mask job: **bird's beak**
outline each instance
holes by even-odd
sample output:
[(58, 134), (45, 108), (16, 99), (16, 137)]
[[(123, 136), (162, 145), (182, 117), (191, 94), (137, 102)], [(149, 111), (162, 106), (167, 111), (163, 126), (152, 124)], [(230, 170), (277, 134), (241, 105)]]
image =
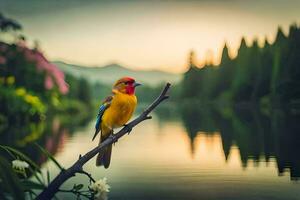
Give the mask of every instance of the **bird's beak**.
[(142, 85), (142, 84), (135, 82), (133, 86), (136, 87)]

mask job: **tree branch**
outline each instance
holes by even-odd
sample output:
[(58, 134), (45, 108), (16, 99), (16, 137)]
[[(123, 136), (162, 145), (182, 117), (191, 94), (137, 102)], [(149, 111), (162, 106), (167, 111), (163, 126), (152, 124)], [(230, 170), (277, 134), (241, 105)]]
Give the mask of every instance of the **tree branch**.
[(53, 198), (55, 194), (59, 191), (60, 186), (67, 180), (73, 176), (75, 176), (75, 173), (82, 173), (83, 169), (82, 170), (83, 165), (91, 159), (100, 152), (104, 151), (107, 146), (116, 142), (116, 141), (127, 133), (131, 131), (133, 127), (145, 120), (150, 119), (149, 113), (153, 110), (163, 101), (169, 98), (167, 93), (171, 85), (170, 83), (167, 83), (161, 93), (148, 108), (143, 111), (138, 117), (129, 123), (117, 133), (112, 135), (105, 140), (98, 146), (93, 149), (82, 156), (69, 168), (61, 171), (43, 191), (38, 195), (37, 200), (49, 200)]

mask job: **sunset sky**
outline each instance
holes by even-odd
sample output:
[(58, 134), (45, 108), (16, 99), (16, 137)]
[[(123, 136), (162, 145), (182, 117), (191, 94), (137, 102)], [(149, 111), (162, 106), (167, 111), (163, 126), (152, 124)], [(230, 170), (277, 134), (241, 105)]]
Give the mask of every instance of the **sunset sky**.
[(279, 24), (286, 30), (291, 23), (300, 21), (300, 0), (205, 0), (191, 1), (187, 0), (143, 1), (97, 1), (83, 0), (79, 1), (55, 0), (44, 1), (40, 0), (0, 0), (0, 12), (9, 17), (18, 20), (24, 27), (24, 32), (29, 41), (38, 40), (46, 55), (52, 60), (61, 60), (70, 63), (93, 66), (100, 66), (114, 62), (136, 69), (159, 69), (174, 72), (182, 72), (186, 69), (187, 57), (188, 53), (191, 49), (195, 50), (199, 62), (203, 61), (208, 53), (214, 55), (214, 60), (216, 64), (225, 41), (227, 41), (234, 55), (242, 36), (246, 36), (248, 43), (257, 36), (261, 41), (266, 35), (271, 42)]

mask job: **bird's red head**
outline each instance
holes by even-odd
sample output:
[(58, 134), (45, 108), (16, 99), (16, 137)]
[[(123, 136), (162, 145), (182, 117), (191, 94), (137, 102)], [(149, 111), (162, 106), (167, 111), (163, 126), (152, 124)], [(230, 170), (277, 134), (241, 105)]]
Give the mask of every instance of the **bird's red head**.
[(142, 84), (137, 83), (133, 78), (129, 77), (124, 77), (120, 79), (114, 84), (114, 89), (122, 93), (129, 94), (129, 95), (133, 95), (135, 92), (135, 87), (139, 86), (140, 85)]

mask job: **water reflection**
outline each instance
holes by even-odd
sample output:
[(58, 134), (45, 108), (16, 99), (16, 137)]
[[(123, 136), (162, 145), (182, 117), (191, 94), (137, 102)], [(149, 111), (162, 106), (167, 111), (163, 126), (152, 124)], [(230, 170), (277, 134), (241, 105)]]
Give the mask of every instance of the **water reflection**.
[(254, 166), (258, 166), (260, 161), (264, 161), (268, 164), (272, 158), (276, 159), (278, 171), (278, 175), (283, 175), (285, 171), (290, 171), (290, 176), (293, 181), (300, 177), (300, 161), (299, 157), (300, 149), (300, 135), (299, 116), (291, 113), (280, 110), (273, 110), (269, 116), (261, 114), (258, 109), (239, 109), (235, 112), (224, 110), (220, 112), (208, 107), (194, 107), (186, 106), (181, 108), (182, 121), (191, 140), (191, 154), (193, 154), (196, 148), (195, 138), (200, 134), (211, 135), (220, 134), (220, 138), (222, 142), (222, 146), (225, 160), (228, 160), (232, 147), (235, 146), (238, 148), (243, 168), (247, 168), (250, 159), (254, 164)]
[[(84, 168), (93, 174), (95, 179), (107, 177), (112, 189), (108, 199), (171, 199), (217, 199), (297, 199), (300, 195), (298, 182), (289, 180), (297, 180), (299, 176), (299, 163), (300, 143), (298, 122), (300, 116), (280, 110), (274, 110), (269, 115), (260, 113), (257, 109), (239, 109), (234, 112), (228, 109), (218, 111), (208, 107), (193, 107), (183, 106), (180, 111), (173, 109), (177, 106), (159, 108), (153, 118), (136, 127), (130, 135), (123, 138), (113, 147), (112, 162), (109, 170), (95, 167), (95, 159), (87, 163)], [(68, 167), (76, 161), (79, 155), (85, 153), (97, 145), (98, 141), (90, 141), (94, 128), (94, 119), (85, 120), (88, 124), (79, 129), (75, 125), (79, 124), (73, 117), (71, 121), (62, 116), (52, 116), (47, 123), (32, 130), (43, 130), (41, 136), (35, 140), (53, 154), (63, 166)], [(25, 153), (42, 165), (44, 170), (49, 170), (52, 179), (59, 171), (51, 161), (46, 162), (46, 158), (29, 143), (22, 147), (17, 141), (13, 144), (19, 147)], [(87, 187), (89, 183), (85, 177), (77, 176), (64, 183), (64, 188), (72, 188), (74, 183), (82, 183)], [(74, 195), (60, 194), (59, 199), (74, 199)], [(21, 137), (14, 140), (22, 141)], [(11, 140), (7, 137), (6, 142)], [(14, 135), (9, 137), (18, 137)]]
[[(278, 136), (274, 136), (272, 131), (272, 119), (255, 111), (240, 111), (236, 112), (226, 111), (215, 111), (211, 109), (203, 110), (199, 108), (184, 109), (179, 112), (173, 109), (165, 113), (162, 107), (152, 119), (136, 127), (130, 135), (120, 139), (113, 149), (111, 167), (107, 170), (95, 167), (95, 159), (85, 165), (85, 170), (91, 172), (96, 179), (107, 177), (112, 189), (108, 199), (168, 199), (172, 200), (177, 199), (253, 199), (296, 199), (300, 196), (298, 182), (290, 182), (290, 177), (298, 177), (293, 173), (284, 173), (282, 177), (278, 177), (279, 163), (284, 163), (278, 156), (279, 152), (283, 152), (280, 158), (296, 162), (298, 149), (284, 143)], [(91, 137), (94, 127), (92, 122), (87, 126), (74, 134), (69, 140), (62, 151), (56, 154), (56, 159), (65, 166), (69, 166), (76, 160), (78, 155), (86, 152), (97, 145), (97, 141), (91, 142)], [(63, 186), (70, 189), (74, 183), (83, 182), (87, 186), (89, 181), (78, 175)], [(283, 121), (273, 114), (272, 116), (283, 122), (281, 126), (292, 131), (292, 127), (287, 128), (286, 122), (291, 123), (292, 119)], [(44, 167), (50, 169), (53, 174), (58, 173), (54, 165), (49, 162)], [(286, 171), (290, 169), (297, 170), (298, 168), (285, 162), (282, 169)], [(291, 137), (294, 132), (279, 132), (275, 134), (283, 134), (287, 137)], [(60, 198), (72, 200), (73, 196), (64, 196), (67, 194), (61, 194)], [(290, 149), (289, 152), (281, 151), (283, 147)], [(288, 117), (280, 111), (280, 117)], [(297, 139), (292, 137), (289, 141)]]
[[(54, 156), (56, 153), (63, 149), (69, 137), (71, 137), (75, 130), (76, 130), (80, 127), (84, 126), (89, 122), (91, 118), (85, 118), (85, 119), (73, 117), (69, 115), (54, 115), (49, 114), (45, 120), (36, 122), (30, 122), (30, 123), (18, 126), (10, 125), (5, 128), (1, 130), (0, 135), (1, 144), (10, 146), (15, 148), (21, 151), (39, 165), (41, 165), (47, 161), (47, 157), (40, 152), (33, 144), (37, 143), (43, 147)], [(9, 159), (12, 159), (5, 153), (1, 152), (1, 154)], [(73, 124), (76, 123), (76, 125)]]

